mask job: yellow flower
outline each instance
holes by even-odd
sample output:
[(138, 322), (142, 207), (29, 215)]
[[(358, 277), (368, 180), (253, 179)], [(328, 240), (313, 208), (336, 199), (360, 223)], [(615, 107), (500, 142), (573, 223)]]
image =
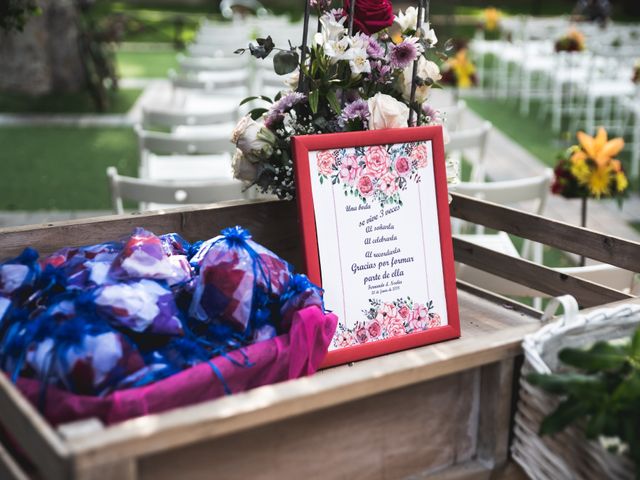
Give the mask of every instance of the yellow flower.
[(587, 182), (587, 186), (592, 195), (599, 199), (603, 195), (609, 195), (609, 187), (611, 180), (610, 169), (606, 167), (597, 167), (593, 172)]
[(618, 171), (615, 176), (616, 182), (616, 186), (617, 192), (621, 193), (622, 192), (627, 188), (629, 184), (626, 176), (623, 171)]
[(624, 141), (621, 137), (608, 140), (606, 129), (600, 127), (596, 136), (592, 137), (581, 131), (577, 133), (577, 137), (582, 148), (588, 157), (591, 159), (600, 167), (608, 165), (611, 161), (624, 147)]
[(473, 76), (475, 72), (475, 67), (468, 57), (466, 49), (462, 49), (451, 59), (448, 60), (448, 65), (453, 71), (459, 88), (467, 88), (473, 86)]
[(484, 9), (483, 13), (485, 29), (488, 31), (495, 31), (498, 27), (499, 22), (501, 18), (502, 14), (498, 9), (491, 7)]
[(570, 169), (571, 174), (575, 177), (578, 182), (583, 185), (587, 185), (592, 174), (592, 170), (587, 163), (585, 158), (576, 158), (578, 159), (571, 158), (572, 163)]

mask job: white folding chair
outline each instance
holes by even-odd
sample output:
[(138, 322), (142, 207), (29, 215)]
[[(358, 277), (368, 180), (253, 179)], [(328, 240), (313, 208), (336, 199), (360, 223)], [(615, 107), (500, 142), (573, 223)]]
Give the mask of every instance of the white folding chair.
[(238, 107), (215, 111), (188, 112), (175, 107), (157, 106), (143, 106), (142, 111), (142, 126), (145, 130), (162, 129), (169, 129), (175, 136), (190, 137), (196, 137), (200, 136), (217, 138), (224, 137), (230, 138), (232, 132), (240, 117), (240, 112)]
[(454, 105), (439, 108), (440, 114), (444, 118), (445, 124), (449, 133), (455, 132), (461, 128), (463, 121), (464, 115), (467, 110), (467, 103), (461, 99)]
[(253, 83), (251, 71), (247, 68), (239, 70), (233, 70), (216, 72), (204, 71), (196, 73), (178, 73), (174, 71), (169, 71), (169, 78), (172, 84), (174, 92), (181, 89), (204, 94), (227, 94), (236, 96), (240, 99), (250, 95), (252, 84)]
[[(521, 207), (522, 202), (533, 203), (532, 212), (542, 216), (546, 205), (553, 173), (552, 169), (546, 169), (543, 175), (522, 179), (492, 182), (483, 182), (479, 183), (465, 182), (451, 186), (452, 191), (502, 205)], [(518, 252), (510, 238), (506, 233), (488, 234), (484, 233), (484, 227), (476, 226), (476, 232), (472, 234), (458, 234), (457, 237), (478, 245), (513, 256), (521, 256), (539, 264), (543, 262), (543, 245), (524, 240), (521, 252)], [(486, 289), (485, 285), (490, 285), (497, 277), (465, 265), (458, 265), (457, 270), (458, 278), (465, 281), (472, 280), (486, 276), (486, 283), (480, 283)], [(457, 233), (461, 231), (459, 223), (452, 223), (453, 230)]]
[(123, 200), (131, 200), (139, 203), (141, 211), (148, 210), (155, 210), (174, 206), (192, 204), (205, 204), (247, 198), (243, 183), (236, 180), (210, 180), (174, 182), (143, 179), (119, 175), (116, 167), (108, 167), (107, 172), (110, 188), (113, 209), (116, 214), (124, 214)]
[(450, 142), (445, 146), (445, 150), (448, 156), (454, 157), (455, 160), (460, 161), (462, 157), (471, 163), (472, 167), (470, 179), (473, 182), (483, 182), (486, 178), (486, 169), (485, 160), (488, 138), (489, 134), (493, 128), (491, 122), (485, 121), (480, 127), (467, 129), (457, 130), (450, 132)]
[(180, 54), (177, 57), (178, 64), (181, 72), (187, 73), (212, 72), (224, 72), (251, 68), (252, 57), (249, 55), (238, 55), (234, 57), (191, 57)]
[(217, 137), (196, 135), (191, 136), (143, 130), (138, 124), (135, 128), (138, 137), (140, 154), (139, 177), (152, 180), (233, 179), (231, 159), (235, 148), (226, 134)]

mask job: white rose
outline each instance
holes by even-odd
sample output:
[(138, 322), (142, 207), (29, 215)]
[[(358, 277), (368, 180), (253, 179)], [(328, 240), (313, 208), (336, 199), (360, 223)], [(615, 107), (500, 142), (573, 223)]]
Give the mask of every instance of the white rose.
[(370, 114), (369, 125), (370, 130), (390, 128), (398, 128), (407, 127), (409, 112), (409, 108), (404, 104), (389, 95), (378, 93), (375, 96), (368, 99), (368, 106)]
[(242, 153), (238, 148), (233, 157), (232, 164), (234, 177), (240, 180), (251, 182), (255, 182), (257, 178), (258, 169), (257, 165), (249, 161)]
[[(418, 62), (417, 77), (427, 82), (431, 81), (431, 83), (439, 81), (441, 78), (440, 70), (437, 64), (424, 58), (424, 56), (420, 56)], [(405, 100), (409, 102), (411, 93), (413, 63), (405, 68), (399, 79), (400, 85), (400, 90)], [(422, 103), (426, 101), (429, 95), (430, 89), (430, 84), (426, 84), (417, 87), (415, 99), (418, 103)]]
[(250, 161), (257, 162), (270, 156), (273, 152), (273, 143), (275, 139), (274, 135), (260, 123), (256, 122), (248, 116), (244, 116), (238, 123), (232, 133), (231, 142), (235, 144), (237, 147)]
[(298, 69), (297, 69), (286, 77), (284, 81), (284, 84), (291, 90), (296, 90), (298, 86), (300, 75), (299, 67)]

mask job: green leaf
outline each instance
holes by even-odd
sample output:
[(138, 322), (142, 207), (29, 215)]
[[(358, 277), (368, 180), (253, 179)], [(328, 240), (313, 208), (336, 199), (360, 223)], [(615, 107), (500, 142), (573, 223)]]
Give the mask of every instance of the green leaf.
[(636, 360), (640, 361), (640, 329), (637, 329), (632, 338), (631, 345), (631, 354)]
[(627, 353), (624, 347), (619, 346), (615, 346), (605, 342), (597, 342), (591, 349), (587, 350), (568, 348), (561, 350), (558, 356), (560, 360), (569, 365), (588, 371), (592, 371), (614, 370), (623, 367), (627, 360)]
[(551, 375), (535, 373), (531, 373), (526, 377), (527, 381), (532, 384), (537, 386), (550, 393), (559, 394), (569, 394), (584, 395), (592, 397), (600, 391), (603, 387), (603, 381), (599, 378), (582, 374), (575, 373), (555, 374)]
[(337, 115), (341, 115), (341, 107), (334, 90), (330, 90), (327, 94), (327, 100), (329, 103), (332, 109)]
[(273, 103), (273, 102), (270, 98), (266, 96), (261, 95), (259, 96), (251, 96), (244, 99), (240, 102), (239, 106), (241, 106), (251, 101), (260, 99), (265, 101), (269, 103)]
[(553, 434), (563, 430), (572, 423), (587, 413), (587, 409), (584, 405), (579, 403), (573, 398), (569, 398), (561, 403), (553, 413), (545, 418), (541, 424), (540, 431), (541, 435)]
[(309, 94), (309, 99), (310, 107), (312, 111), (312, 113), (316, 114), (318, 110), (319, 96), (319, 90), (315, 89), (316, 90), (311, 90)]
[(249, 112), (250, 115), (253, 120), (258, 120), (262, 115), (268, 111), (267, 109), (263, 108), (255, 108)]
[(299, 57), (297, 52), (289, 50), (285, 50), (277, 52), (273, 59), (274, 71), (279, 75), (284, 75), (288, 74), (292, 72), (298, 67), (299, 63)]

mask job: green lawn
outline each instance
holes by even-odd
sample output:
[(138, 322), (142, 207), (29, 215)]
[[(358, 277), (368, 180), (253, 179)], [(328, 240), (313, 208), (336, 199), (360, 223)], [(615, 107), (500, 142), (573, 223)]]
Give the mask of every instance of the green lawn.
[(160, 51), (134, 51), (121, 49), (116, 52), (116, 57), (118, 72), (121, 78), (166, 78), (168, 70), (177, 68), (176, 52), (172, 50)]
[(116, 166), (121, 174), (136, 175), (138, 154), (136, 137), (132, 129), (128, 128), (23, 127), (0, 128), (0, 172), (0, 210), (78, 210), (111, 209), (105, 170), (110, 165)]
[[(0, 112), (5, 113), (96, 113), (95, 107), (88, 93), (80, 92), (81, 93), (51, 94), (35, 97), (24, 95), (0, 93)], [(141, 90), (132, 89), (128, 90), (120, 90), (110, 95), (111, 104), (105, 113), (120, 114), (127, 113), (131, 108), (141, 93)]]

